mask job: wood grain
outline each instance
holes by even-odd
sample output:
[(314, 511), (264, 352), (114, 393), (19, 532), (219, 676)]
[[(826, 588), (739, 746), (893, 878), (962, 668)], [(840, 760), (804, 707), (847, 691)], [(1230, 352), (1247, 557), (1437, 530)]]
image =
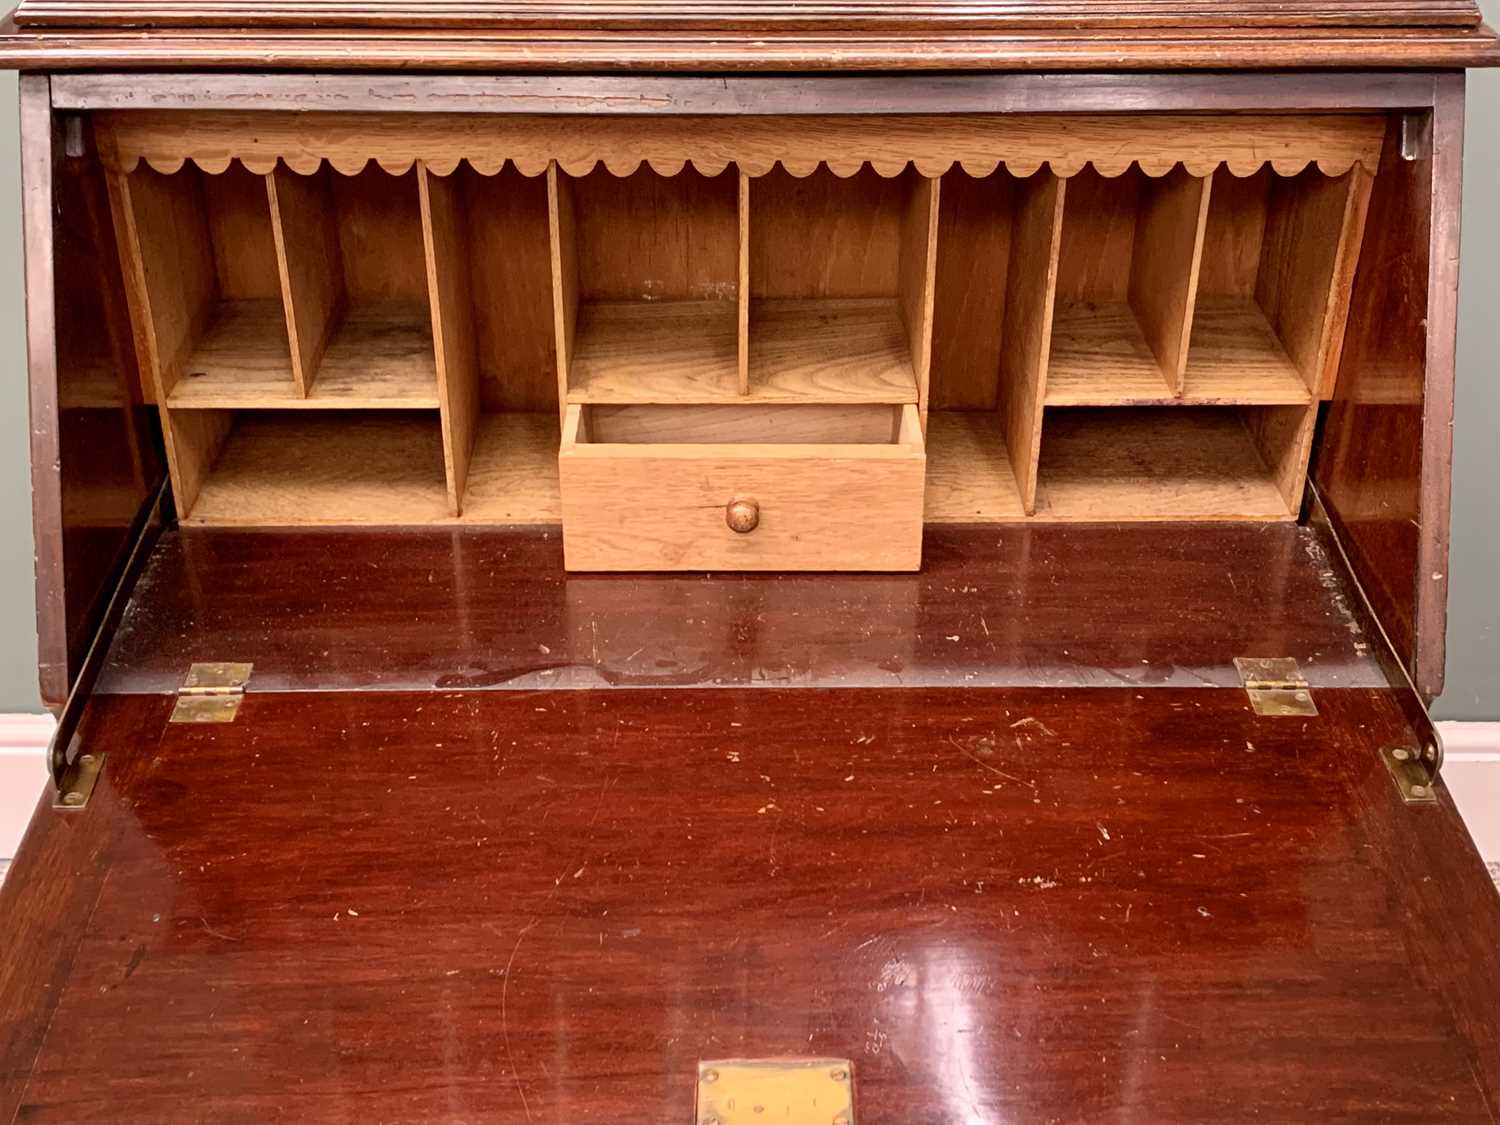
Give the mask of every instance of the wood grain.
[(561, 518), (557, 463), (558, 429), (556, 418), (550, 412), (531, 414), (485, 414), (479, 419), (462, 507), (464, 525), (556, 524)]
[(401, 302), (428, 307), (427, 276), (417, 179), (415, 169), (393, 176), (375, 166), (350, 174), (329, 177), (337, 222), (345, 289), (350, 304), (379, 304)]
[(570, 374), (577, 338), (577, 324), (579, 309), (579, 271), (575, 208), (571, 180), (560, 173), (556, 163), (552, 161), (547, 168), (549, 235), (558, 406), (561, 420), (566, 414), (571, 378)]
[(1049, 410), (1043, 433), (1037, 516), (1057, 520), (1293, 520), (1296, 516), (1235, 410), (1171, 407), (1163, 408)]
[(244, 300), (221, 303), (215, 308), (182, 373), (166, 400), (172, 407), (213, 408), (274, 403), (294, 404), (300, 401), (287, 342), (285, 310), (279, 297), (266, 300)]
[(1335, 314), (1334, 280), (1339, 276), (1347, 283), (1351, 275), (1340, 269), (1345, 241), (1349, 238), (1357, 181), (1353, 175), (1335, 179), (1315, 174), (1305, 174), (1289, 179), (1276, 178), (1271, 181), (1265, 239), (1255, 297), (1288, 354), (1310, 388), (1322, 389), (1333, 325), (1344, 319)]
[(467, 284), (473, 297), (475, 345), (482, 405), (489, 411), (551, 412), (557, 408), (556, 339), (553, 320), (547, 192), (545, 176), (525, 177), (509, 165), (494, 176), (485, 178), (467, 168), (455, 174), (462, 183), (470, 273)]
[(918, 401), (919, 385), (910, 336), (899, 302), (893, 299), (850, 299), (754, 300), (750, 312), (750, 398), (767, 401), (833, 401), (903, 403)]
[(1241, 412), (1241, 417), (1289, 512), (1300, 518), (1308, 464), (1319, 411), (1315, 405), (1310, 407), (1280, 406), (1248, 408)]
[(1166, 378), (1131, 305), (1123, 300), (1096, 302), (1075, 302), (1057, 306), (1053, 327), (1051, 353), (1047, 369), (1046, 401), (1048, 405), (1093, 405), (1134, 404), (1176, 400), (1176, 394)]
[(998, 403), (1008, 450), (1025, 513), (1032, 514), (1037, 506), (1037, 462), (1053, 338), (1053, 324), (1058, 284), (1067, 182), (1045, 173), (1039, 173), (1017, 186), (1009, 277), (1004, 314)]
[(1024, 520), (1026, 512), (1006, 445), (1001, 416), (989, 411), (938, 411), (929, 415), (927, 439), (927, 465), (924, 518), (928, 524), (1008, 522)]
[(936, 179), (917, 179), (912, 187), (902, 225), (897, 284), (898, 305), (909, 340), (909, 356), (915, 371), (920, 417), (925, 428), (930, 399), (930, 375), (935, 299), (937, 236), (940, 207), (940, 181)]
[[(878, 447), (905, 441), (900, 432), (905, 416), (904, 408), (872, 404), (772, 404), (736, 402), (732, 404), (616, 405), (592, 405), (577, 412), (577, 427), (570, 443), (645, 446), (721, 445), (768, 447), (759, 453), (767, 458), (787, 456), (792, 446), (819, 445), (861, 447)], [(886, 456), (881, 449), (845, 449), (850, 456)], [(578, 455), (588, 457), (614, 455), (607, 451), (581, 449)], [(563, 443), (570, 444), (566, 431)]]
[(220, 410), (167, 411), (162, 411), (164, 433), (170, 433), (169, 460), (173, 467), (172, 475), (173, 495), (180, 519), (187, 519), (197, 509), (227, 442), (235, 417), (231, 412)]
[(737, 389), (741, 395), (749, 394), (749, 366), (750, 344), (749, 325), (751, 296), (750, 275), (750, 210), (751, 182), (749, 177), (742, 169), (738, 175), (738, 227), (736, 292), (737, 314), (736, 349), (737, 371)]
[(280, 167), (271, 173), (267, 182), (285, 318), (285, 330), (290, 342), (293, 385), (298, 395), (304, 398), (315, 389), (324, 355), (346, 310), (343, 264), (328, 174), (301, 177)]
[(660, 301), (585, 301), (579, 308), (568, 398), (569, 402), (658, 402), (733, 401), (740, 398), (738, 304), (713, 299)]
[(440, 404), (444, 456), (450, 513), (460, 516), (480, 413), (479, 379), (475, 351), (474, 302), (469, 283), (471, 275), (460, 181), (432, 177), (424, 167), (418, 167), (418, 182), (427, 267), (427, 288), (429, 293), (437, 391)]
[(269, 194), (269, 177), (251, 173), (238, 163), (221, 174), (201, 177), (200, 183), (209, 229), (220, 299), (228, 301), (255, 300), (278, 297), (280, 290), (277, 251), (273, 235)]
[[(559, 457), (566, 567), (574, 571), (769, 570), (914, 570), (920, 567), (924, 457), (915, 406), (908, 406), (915, 444), (818, 445), (681, 444), (597, 445), (564, 441)], [(751, 497), (759, 506), (760, 524), (751, 534), (736, 534), (726, 525), (725, 508), (732, 499)], [(574, 405), (569, 412), (592, 409)]]
[(956, 409), (993, 410), (997, 406), (1003, 318), (1010, 257), (1014, 180), (1001, 170), (981, 179), (956, 171), (944, 176), (936, 258), (934, 323), (930, 383), (930, 406), (933, 411)]
[(781, 168), (754, 180), (750, 232), (750, 280), (753, 299), (895, 297), (898, 287), (903, 225), (914, 180), (909, 174), (886, 179), (872, 168), (866, 166), (844, 179), (823, 167), (801, 178)]
[(621, 178), (604, 167), (572, 180), (581, 300), (734, 300), (739, 270), (739, 175), (731, 170), (710, 178), (686, 168), (676, 175), (662, 176), (645, 167)]
[(187, 158), (216, 171), (238, 157), (253, 171), (269, 171), (280, 158), (296, 171), (312, 172), (326, 160), (345, 173), (359, 171), (371, 158), (398, 173), (420, 160), (442, 173), (467, 160), (482, 171), (496, 171), (508, 159), (526, 174), (539, 174), (552, 159), (569, 175), (586, 176), (601, 162), (621, 176), (636, 172), (643, 160), (664, 175), (675, 175), (689, 160), (704, 175), (717, 175), (733, 164), (757, 179), (772, 176), (778, 162), (789, 172), (807, 177), (823, 162), (839, 175), (852, 176), (866, 163), (891, 176), (912, 162), (924, 176), (942, 175), (957, 163), (976, 176), (990, 173), (1002, 162), (1022, 176), (1047, 163), (1057, 175), (1072, 176), (1091, 163), (1101, 172), (1117, 176), (1136, 163), (1148, 173), (1161, 176), (1180, 163), (1195, 175), (1209, 175), (1220, 163), (1245, 176), (1269, 162), (1285, 175), (1300, 172), (1314, 161), (1327, 173), (1340, 175), (1355, 164), (1377, 167), (1384, 125), (1378, 114), (1275, 114), (1045, 115), (721, 116), (595, 116), (285, 113), (139, 111), (99, 113), (99, 127), (108, 133), (110, 166), (131, 171), (140, 160), (173, 171)]
[[(1500, 924), (1500, 903), (1448, 797), (1419, 817), (1400, 805), (1370, 748), (1407, 736), (1386, 691), (1329, 689), (1307, 723), (1255, 717), (1238, 692), (1166, 688), (690, 691), (648, 684), (586, 693), (481, 691), (249, 694), (237, 723), (217, 729), (166, 726), (159, 696), (112, 697), (100, 705), (115, 775), (87, 820), (41, 819), (4, 886), (7, 998), (45, 1001), (46, 1039), (22, 1037), (4, 1065), (25, 1078), (18, 1116), (35, 1124), (181, 1125), (203, 1116), (271, 1120), (296, 1086), (302, 1121), (377, 1120), (398, 1104), (412, 1120), (691, 1121), (693, 1067), (727, 1038), (755, 1056), (813, 1052), (856, 1057), (862, 1125), (937, 1125), (960, 1103), (986, 1121), (1080, 1121), (1107, 1103), (1122, 1117), (1178, 1125), (1242, 1117), (1272, 1121), (1355, 1118), (1377, 1100), (1392, 1119), (1419, 1122), (1440, 1099), (1453, 1121), (1483, 1122), (1494, 1108), (1500, 959), (1488, 937)], [(476, 776), (499, 779), (479, 815), (459, 816)], [(973, 1025), (934, 1027), (930, 1013), (958, 999)], [(693, 847), (694, 894), (683, 891), (684, 847)], [(862, 1053), (875, 1019), (886, 1037), (878, 1054)], [(416, 766), (439, 745), (448, 770)], [(1077, 975), (1107, 960), (1081, 997)], [(730, 627), (720, 643), (756, 643)], [(325, 793), (316, 808), (287, 794)]]
[(1297, 405), (1309, 401), (1312, 393), (1253, 299), (1199, 297), (1194, 316), (1194, 337), (1189, 351), (1182, 401), (1207, 405), (1236, 403)]
[(1135, 232), (1136, 252), (1132, 255), (1127, 295), (1144, 335), (1170, 388), (1180, 392), (1188, 357), (1211, 192), (1211, 177), (1195, 177), (1179, 168), (1159, 180), (1147, 182), (1141, 194)]
[(611, 30), (774, 30), (801, 26), (812, 30), (862, 32), (899, 29), (913, 33), (970, 28), (991, 30), (1020, 29), (1147, 27), (1220, 29), (1229, 26), (1285, 28), (1336, 27), (1478, 27), (1481, 17), (1475, 0), (1370, 0), (1366, 3), (1293, 0), (1272, 4), (1256, 0), (1237, 0), (1215, 5), (1187, 0), (1118, 0), (1105, 11), (1087, 0), (993, 0), (977, 3), (940, 2), (889, 4), (876, 11), (851, 0), (835, 0), (810, 10), (793, 3), (759, 3), (728, 11), (706, 4), (666, 5), (640, 0), (624, 3), (493, 0), (456, 4), (448, 0), (322, 0), (293, 4), (269, 4), (245, 0), (188, 3), (176, 0), (21, 0), (16, 19), (24, 27), (279, 27), (403, 29), (450, 28), (472, 30), (513, 27), (537, 32), (586, 25)]
[[(237, 415), (213, 471), (182, 521), (189, 526), (382, 526), (438, 523), (451, 519), (446, 493), (441, 427), (435, 413), (363, 414), (248, 412)], [(195, 411), (182, 416), (191, 420), (217, 418), (216, 413)]]
[(835, 35), (802, 31), (720, 30), (650, 34), (586, 27), (540, 34), (531, 30), (389, 31), (379, 34), (337, 34), (299, 29), (266, 29), (250, 35), (242, 29), (164, 28), (144, 33), (138, 30), (15, 28), (0, 37), (0, 64), (24, 68), (167, 70), (188, 61), (203, 69), (384, 72), (525, 73), (550, 77), (570, 72), (593, 76), (612, 71), (702, 78), (706, 71), (783, 75), (799, 71), (913, 72), (949, 77), (953, 72), (1022, 71), (1036, 77), (1061, 72), (1142, 74), (1153, 78), (1172, 71), (1209, 72), (1214, 79), (1234, 70), (1445, 69), (1496, 64), (1500, 43), (1487, 27), (1333, 27), (1290, 35), (1284, 30), (1262, 27), (1080, 29), (1066, 25), (1043, 31), (962, 30), (934, 37), (913, 36), (909, 30)]

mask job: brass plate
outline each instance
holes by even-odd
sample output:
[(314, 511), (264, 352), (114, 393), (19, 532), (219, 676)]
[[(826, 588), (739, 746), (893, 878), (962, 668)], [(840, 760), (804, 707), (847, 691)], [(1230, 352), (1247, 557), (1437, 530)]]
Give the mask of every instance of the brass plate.
[(79, 811), (86, 807), (95, 789), (98, 780), (104, 768), (107, 755), (86, 753), (79, 756), (65, 776), (62, 785), (53, 796), (53, 809), (60, 811)]
[(236, 692), (243, 691), (253, 671), (253, 663), (215, 663), (194, 663), (190, 668), (181, 690), (185, 692)]
[(699, 1064), (696, 1125), (847, 1125), (855, 1125), (852, 1064), (849, 1060), (837, 1059), (707, 1060)]
[(1413, 747), (1382, 747), (1381, 757), (1397, 786), (1404, 801), (1409, 804), (1436, 804), (1438, 799), (1432, 772)]
[(236, 720), (244, 695), (236, 693), (227, 695), (186, 695), (178, 697), (170, 719), (173, 724), (231, 723)]
[(1296, 660), (1291, 658), (1241, 658), (1233, 660), (1255, 714), (1266, 717), (1314, 717), (1318, 714), (1311, 690), (1301, 673)]
[(1253, 689), (1247, 689), (1252, 708), (1257, 715), (1268, 717), (1312, 717), (1319, 714), (1309, 689)]

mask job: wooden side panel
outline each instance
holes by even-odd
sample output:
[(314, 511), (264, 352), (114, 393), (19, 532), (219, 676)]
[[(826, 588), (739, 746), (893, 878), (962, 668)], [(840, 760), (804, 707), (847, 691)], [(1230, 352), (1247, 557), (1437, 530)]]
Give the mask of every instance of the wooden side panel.
[(1443, 688), (1447, 610), (1459, 235), (1463, 141), (1464, 79), (1454, 74), (1439, 79), (1439, 98), (1431, 116), (1431, 152), (1415, 160), (1402, 160), (1398, 122), (1390, 124), (1380, 170), (1370, 195), (1367, 230), (1358, 266), (1337, 389), (1329, 409), (1313, 473), (1359, 579), (1422, 694), (1435, 698)]
[(350, 302), (364, 304), (397, 303), (427, 307), (425, 254), (415, 169), (396, 177), (373, 165), (353, 176), (333, 175), (330, 180), (335, 206), (346, 293)]
[(1300, 514), (1305, 487), (1307, 468), (1317, 417), (1317, 408), (1315, 404), (1309, 407), (1279, 406), (1244, 408), (1242, 417), (1261, 457), (1271, 471), (1273, 482), (1285, 501), (1288, 512), (1295, 516)]
[(468, 285), (470, 273), (469, 253), (461, 201), (461, 185), (452, 178), (434, 177), (421, 165), (418, 171), (443, 437), (444, 456), (450, 511), (455, 517), (461, 513), (480, 412), (479, 387), (475, 356), (473, 297)]
[(1361, 212), (1362, 174), (1353, 171), (1335, 180), (1311, 168), (1297, 177), (1272, 179), (1269, 194), (1266, 233), (1256, 291), (1258, 303), (1310, 390), (1322, 388), (1335, 324), (1344, 298), (1351, 274), (1340, 266), (1353, 235), (1354, 218)]
[(272, 213), (272, 223), (294, 375), (299, 395), (304, 398), (311, 391), (322, 359), (344, 313), (345, 297), (342, 257), (339, 248), (338, 229), (326, 173), (303, 177), (280, 167), (266, 178)]
[(549, 229), (559, 413), (566, 412), (570, 370), (575, 348), (579, 297), (578, 254), (574, 200), (571, 182), (559, 173), (554, 162), (547, 170)]
[(910, 346), (911, 361), (916, 375), (920, 417), (924, 426), (930, 403), (930, 373), (934, 316), (937, 241), (941, 180), (914, 175), (902, 227), (897, 286), (897, 294)]
[(1236, 176), (1222, 167), (1214, 173), (1200, 272), (1199, 293), (1201, 297), (1230, 298), (1246, 301), (1254, 299), (1266, 229), (1268, 197), (1273, 171), (1267, 167), (1248, 177)]
[(742, 395), (748, 395), (750, 387), (749, 382), (750, 326), (749, 322), (751, 294), (750, 275), (750, 251), (751, 181), (749, 175), (740, 170), (738, 177), (738, 228), (736, 296), (737, 308), (737, 390)]
[(845, 179), (823, 167), (801, 179), (779, 167), (755, 181), (750, 268), (753, 298), (838, 298), (891, 297), (896, 294), (901, 254), (902, 230), (909, 189), (905, 176), (883, 177), (867, 166)]
[(1188, 354), (1210, 198), (1211, 178), (1194, 176), (1180, 167), (1161, 180), (1148, 182), (1142, 194), (1135, 230), (1136, 247), (1129, 272), (1128, 297), (1146, 339), (1173, 393), (1181, 393)]
[(1018, 186), (1002, 339), (999, 402), (1006, 444), (1026, 514), (1035, 513), (1037, 498), (1037, 470), (1055, 301), (1059, 279), (1059, 256), (1062, 240), (1064, 204), (1068, 182), (1041, 171)]
[(997, 406), (1005, 295), (1010, 256), (1013, 180), (1002, 170), (980, 179), (955, 171), (943, 177), (938, 242), (930, 404), (934, 410), (961, 409), (992, 410)]
[(674, 175), (660, 175), (644, 165), (628, 177), (619, 177), (603, 167), (571, 181), (578, 245), (579, 295), (581, 300), (732, 300), (739, 269), (738, 174), (731, 169), (709, 178), (687, 168)]
[(22, 204), (25, 255), (26, 339), (30, 408), (30, 449), (40, 697), (47, 706), (57, 709), (64, 702), (123, 564), (135, 525), (166, 472), (151, 433), (155, 413), (143, 394), (105, 176), (91, 130), (83, 129), (84, 152), (64, 159), (53, 125), (47, 77), (23, 75), (20, 81)]
[(122, 240), (139, 347), (158, 402), (163, 402), (183, 373), (193, 347), (207, 325), (218, 296), (211, 236), (197, 174), (189, 170), (168, 177), (147, 168), (135, 174), (112, 176), (111, 187), (118, 204), (116, 220), (122, 224)]
[(466, 167), (453, 174), (462, 181), (470, 266), (469, 287), (475, 298), (475, 343), (482, 404), (490, 411), (551, 412), (557, 404), (556, 341), (553, 320), (547, 185), (545, 176), (525, 177), (509, 164), (495, 176), (483, 176)]
[(268, 195), (268, 176), (252, 173), (239, 164), (232, 164), (225, 172), (202, 177), (201, 183), (211, 235), (220, 299), (225, 301), (275, 299), (280, 295), (277, 247), (274, 241)]

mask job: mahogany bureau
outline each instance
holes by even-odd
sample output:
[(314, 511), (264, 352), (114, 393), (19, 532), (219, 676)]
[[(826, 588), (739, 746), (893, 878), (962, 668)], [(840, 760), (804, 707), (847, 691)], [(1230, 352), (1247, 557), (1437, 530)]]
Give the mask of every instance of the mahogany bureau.
[(766, 1122), (919, 1125), (956, 1122), (1477, 1121), (1500, 1119), (1500, 902), (1441, 782), (1442, 745), (1426, 710), (1443, 687), (1465, 68), (1500, 63), (1500, 43), (1471, 0), (1009, 0), (930, 2), (24, 0), (0, 30), (0, 64), (19, 68), (41, 695), (59, 717), (52, 779), (0, 899), (0, 1122)]

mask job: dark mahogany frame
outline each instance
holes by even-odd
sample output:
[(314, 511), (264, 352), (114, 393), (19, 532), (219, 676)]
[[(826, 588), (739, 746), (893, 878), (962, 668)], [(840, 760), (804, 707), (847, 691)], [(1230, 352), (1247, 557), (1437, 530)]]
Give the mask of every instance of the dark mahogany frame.
[[(57, 230), (59, 170), (61, 160), (88, 161), (87, 129), (67, 131), (65, 119), (97, 110), (172, 109), (591, 114), (790, 114), (1246, 111), (1389, 113), (1392, 120), (1359, 269), (1338, 393), (1327, 413), (1312, 473), (1356, 574), (1419, 691), (1430, 700), (1441, 692), (1444, 671), (1465, 79), (1461, 70), (1324, 73), (1110, 73), (772, 77), (351, 75), (347, 74), (22, 74), (22, 153), (40, 677), (43, 700), (54, 709), (64, 702), (129, 550), (129, 535), (81, 560), (65, 551), (64, 483), (86, 487), (87, 460), (64, 439), (59, 392)], [(141, 482), (142, 519), (162, 473), (157, 459)], [(107, 285), (118, 289), (118, 265), (105, 250), (99, 260)], [(1372, 513), (1368, 497), (1379, 488), (1386, 514)], [(1374, 420), (1385, 440), (1381, 448), (1365, 438)], [(1381, 382), (1378, 395), (1370, 388), (1377, 363)]]

